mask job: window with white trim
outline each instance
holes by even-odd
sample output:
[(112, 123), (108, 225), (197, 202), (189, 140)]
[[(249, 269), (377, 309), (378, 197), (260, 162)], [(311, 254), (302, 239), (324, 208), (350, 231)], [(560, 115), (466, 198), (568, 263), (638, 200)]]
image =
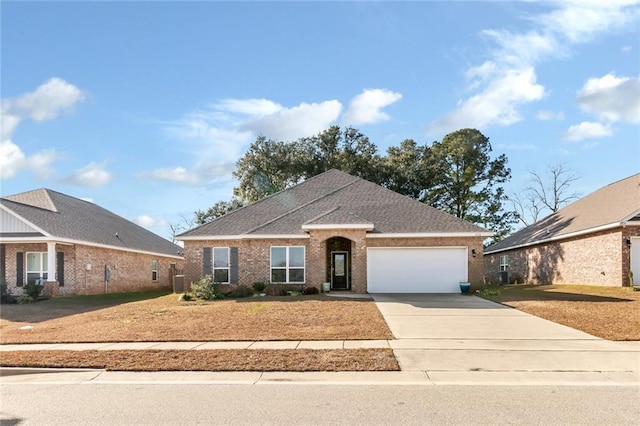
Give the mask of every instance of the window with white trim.
[(271, 246), (271, 270), (270, 279), (272, 283), (305, 283), (305, 246)]
[(152, 281), (158, 281), (158, 262), (157, 260), (153, 260), (151, 264), (151, 268), (152, 274), (151, 273), (152, 279)]
[(39, 279), (45, 279), (49, 278), (47, 273), (48, 261), (47, 252), (26, 252), (27, 259), (26, 266), (27, 279), (27, 283), (30, 283)]
[(509, 256), (507, 255), (501, 255), (500, 258), (500, 270), (501, 272), (506, 271), (508, 270), (509, 262)]
[(229, 283), (229, 269), (230, 265), (229, 248), (227, 247), (214, 247), (212, 257), (213, 255), (213, 276), (214, 282), (219, 283)]

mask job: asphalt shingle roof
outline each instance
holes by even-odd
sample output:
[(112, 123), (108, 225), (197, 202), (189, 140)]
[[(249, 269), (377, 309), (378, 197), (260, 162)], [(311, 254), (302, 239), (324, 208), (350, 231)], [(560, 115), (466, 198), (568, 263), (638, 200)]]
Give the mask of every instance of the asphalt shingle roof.
[(487, 248), (485, 254), (498, 251), (502, 251), (517, 247), (536, 244), (549, 239), (560, 239), (565, 236), (609, 225), (619, 224), (623, 221), (629, 220), (640, 213), (640, 172), (625, 179), (615, 182), (603, 187), (533, 224), (520, 230), (499, 242)]
[(48, 189), (38, 189), (33, 191), (7, 196), (0, 198), (0, 204), (57, 239), (78, 241), (90, 244), (100, 244), (130, 250), (134, 250), (173, 256), (177, 256), (182, 248), (159, 236), (93, 203), (76, 198)]
[(357, 224), (372, 223), (374, 227), (373, 233), (487, 233), (485, 229), (451, 215), (362, 179), (337, 170), (330, 170), (294, 186), (227, 214), (178, 236), (187, 238), (216, 236), (287, 235), (304, 234), (303, 224)]

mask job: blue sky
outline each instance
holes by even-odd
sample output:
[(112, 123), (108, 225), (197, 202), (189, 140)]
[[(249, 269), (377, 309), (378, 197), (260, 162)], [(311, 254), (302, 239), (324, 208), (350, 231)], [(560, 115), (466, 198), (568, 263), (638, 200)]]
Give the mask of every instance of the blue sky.
[(195, 211), (232, 197), (234, 164), (258, 134), (285, 141), (316, 134), (333, 124), (356, 127), (370, 138), (381, 152), (407, 138), (429, 143), (463, 127), (477, 128), (490, 138), (496, 156), (505, 152), (513, 175), (506, 192), (517, 192), (525, 186), (529, 170), (543, 172), (548, 164), (564, 163), (582, 176), (573, 188), (584, 195), (602, 186), (640, 171), (640, 1), (593, 1), (584, 0), (564, 2), (115, 2), (1, 2), (1, 51), (2, 139), (0, 143), (0, 194), (5, 195), (45, 187), (92, 201), (165, 237), (171, 237), (169, 224), (180, 224)]

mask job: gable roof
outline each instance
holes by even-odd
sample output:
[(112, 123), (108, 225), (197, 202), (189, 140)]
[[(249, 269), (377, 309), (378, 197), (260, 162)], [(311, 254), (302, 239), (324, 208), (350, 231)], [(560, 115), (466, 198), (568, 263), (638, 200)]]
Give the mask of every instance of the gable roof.
[(0, 204), (3, 215), (10, 214), (17, 217), (22, 229), (28, 228), (32, 232), (9, 233), (4, 230), (0, 234), (0, 238), (18, 240), (23, 237), (28, 237), (67, 242), (110, 247), (123, 250), (143, 252), (178, 257), (182, 248), (150, 231), (111, 212), (93, 203), (76, 198), (48, 189), (39, 189), (0, 198)]
[(520, 230), (499, 242), (485, 249), (485, 254), (493, 253), (570, 237), (625, 225), (640, 225), (640, 173), (634, 175), (603, 187), (531, 225)]
[(229, 237), (290, 236), (306, 236), (305, 229), (310, 229), (335, 225), (340, 228), (363, 228), (369, 230), (371, 234), (471, 234), (481, 236), (492, 235), (486, 230), (466, 221), (362, 179), (334, 169), (311, 178), (299, 184), (219, 217), (212, 221), (177, 236), (181, 240), (191, 240), (229, 236)]

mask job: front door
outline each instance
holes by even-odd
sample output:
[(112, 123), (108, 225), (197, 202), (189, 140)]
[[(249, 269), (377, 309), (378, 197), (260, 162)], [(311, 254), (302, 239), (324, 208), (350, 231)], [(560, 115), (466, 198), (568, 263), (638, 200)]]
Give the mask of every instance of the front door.
[(349, 290), (348, 269), (348, 252), (331, 252), (331, 290)]

